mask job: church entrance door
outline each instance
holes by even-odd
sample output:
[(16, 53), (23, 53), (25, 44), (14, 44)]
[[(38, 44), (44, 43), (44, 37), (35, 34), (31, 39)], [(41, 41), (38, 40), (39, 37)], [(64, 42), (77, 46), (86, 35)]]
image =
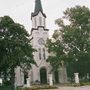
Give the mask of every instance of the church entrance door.
[(27, 84), (28, 73), (26, 72), (24, 72), (24, 84)]
[(55, 78), (54, 76), (55, 80), (55, 83), (59, 83), (59, 75), (58, 71), (55, 71), (54, 74)]
[(40, 71), (40, 80), (41, 84), (46, 84), (47, 82), (47, 72), (46, 68), (41, 68)]

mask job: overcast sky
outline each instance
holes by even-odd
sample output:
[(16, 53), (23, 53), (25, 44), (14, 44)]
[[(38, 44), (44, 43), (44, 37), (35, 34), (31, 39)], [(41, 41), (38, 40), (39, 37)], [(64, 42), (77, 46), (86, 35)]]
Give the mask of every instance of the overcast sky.
[[(9, 15), (10, 17), (14, 19), (14, 21), (18, 22), (19, 23), (24, 25), (25, 27), (29, 32), (29, 34), (32, 26), (31, 21), (31, 12), (35, 11), (34, 10), (35, 4), (35, 0), (0, 0), (0, 17), (5, 15)], [(50, 29), (49, 34), (50, 32), (50, 37), (51, 35), (56, 28), (57, 28), (55, 24), (54, 25), (54, 21), (58, 18), (62, 17), (63, 13), (64, 10), (65, 12), (66, 8), (74, 7), (76, 5), (84, 5), (88, 7), (89, 9), (90, 7), (90, 0), (40, 0), (42, 1), (42, 5), (44, 13), (47, 15), (47, 24), (46, 24), (48, 29)]]

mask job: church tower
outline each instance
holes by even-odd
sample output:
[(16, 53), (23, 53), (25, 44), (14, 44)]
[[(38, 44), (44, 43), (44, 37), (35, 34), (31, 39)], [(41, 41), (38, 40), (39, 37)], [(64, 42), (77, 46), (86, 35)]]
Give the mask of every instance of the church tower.
[(48, 79), (48, 75), (49, 71), (50, 68), (48, 62), (47, 64), (46, 60), (48, 56), (47, 47), (46, 49), (45, 44), (48, 38), (48, 29), (46, 29), (46, 15), (44, 14), (41, 2), (41, 0), (35, 0), (35, 7), (34, 11), (31, 15), (32, 24), (31, 35), (33, 39), (32, 38), (32, 43), (33, 49), (34, 47), (37, 51), (33, 53), (34, 57), (35, 62), (36, 60), (37, 66), (33, 65), (32, 67), (31, 76), (31, 81), (34, 83), (38, 82), (43, 83), (47, 83)]
[[(46, 27), (46, 16), (44, 12), (42, 7), (41, 0), (35, 0), (35, 8), (33, 13), (31, 13), (31, 18), (32, 24), (31, 35), (32, 39), (31, 43), (34, 49), (36, 49), (36, 52), (33, 53), (35, 62), (37, 63), (37, 66), (33, 65), (32, 64), (32, 69), (29, 70), (31, 71), (23, 72), (22, 73), (22, 69), (19, 67), (14, 71), (16, 71), (15, 74), (16, 72), (15, 79), (15, 84), (17, 84), (17, 86), (25, 86), (27, 84), (27, 80), (29, 77), (29, 81), (33, 83), (34, 84), (39, 83), (44, 84), (48, 83), (49, 79), (49, 75), (51, 70), (51, 68), (50, 64), (46, 62), (46, 60), (48, 57), (49, 56), (47, 48), (45, 46), (47, 40), (49, 36), (48, 33), (49, 35), (48, 31), (49, 31)], [(66, 67), (62, 66), (57, 70), (52, 72), (53, 78), (54, 83), (67, 83), (67, 78)]]

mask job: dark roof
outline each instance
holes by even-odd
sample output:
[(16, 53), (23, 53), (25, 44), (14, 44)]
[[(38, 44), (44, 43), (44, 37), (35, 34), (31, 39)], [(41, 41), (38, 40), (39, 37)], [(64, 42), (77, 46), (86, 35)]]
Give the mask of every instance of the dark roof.
[(42, 0), (35, 0), (35, 6), (34, 13), (31, 14), (31, 18), (32, 17), (36, 16), (40, 11), (42, 13), (45, 18), (46, 16), (43, 12), (41, 1)]
[(44, 31), (49, 31), (49, 29), (45, 29), (44, 26), (39, 26), (36, 28), (32, 28), (31, 31), (31, 35), (33, 31), (34, 30), (38, 30), (40, 27), (43, 28)]
[(41, 1), (42, 0), (35, 0), (35, 6), (34, 13), (36, 13), (40, 11), (44, 12), (43, 11)]

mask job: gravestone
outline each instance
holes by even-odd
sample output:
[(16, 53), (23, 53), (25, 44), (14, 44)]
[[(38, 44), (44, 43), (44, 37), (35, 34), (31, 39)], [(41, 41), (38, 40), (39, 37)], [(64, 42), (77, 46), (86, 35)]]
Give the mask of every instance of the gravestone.
[(30, 80), (30, 78), (27, 78), (27, 87), (31, 87)]
[(0, 86), (2, 86), (2, 79), (0, 77)]
[(49, 74), (49, 85), (52, 86), (53, 86), (53, 79), (52, 74)]
[(79, 73), (74, 73), (75, 77), (75, 83), (78, 84), (79, 84)]

